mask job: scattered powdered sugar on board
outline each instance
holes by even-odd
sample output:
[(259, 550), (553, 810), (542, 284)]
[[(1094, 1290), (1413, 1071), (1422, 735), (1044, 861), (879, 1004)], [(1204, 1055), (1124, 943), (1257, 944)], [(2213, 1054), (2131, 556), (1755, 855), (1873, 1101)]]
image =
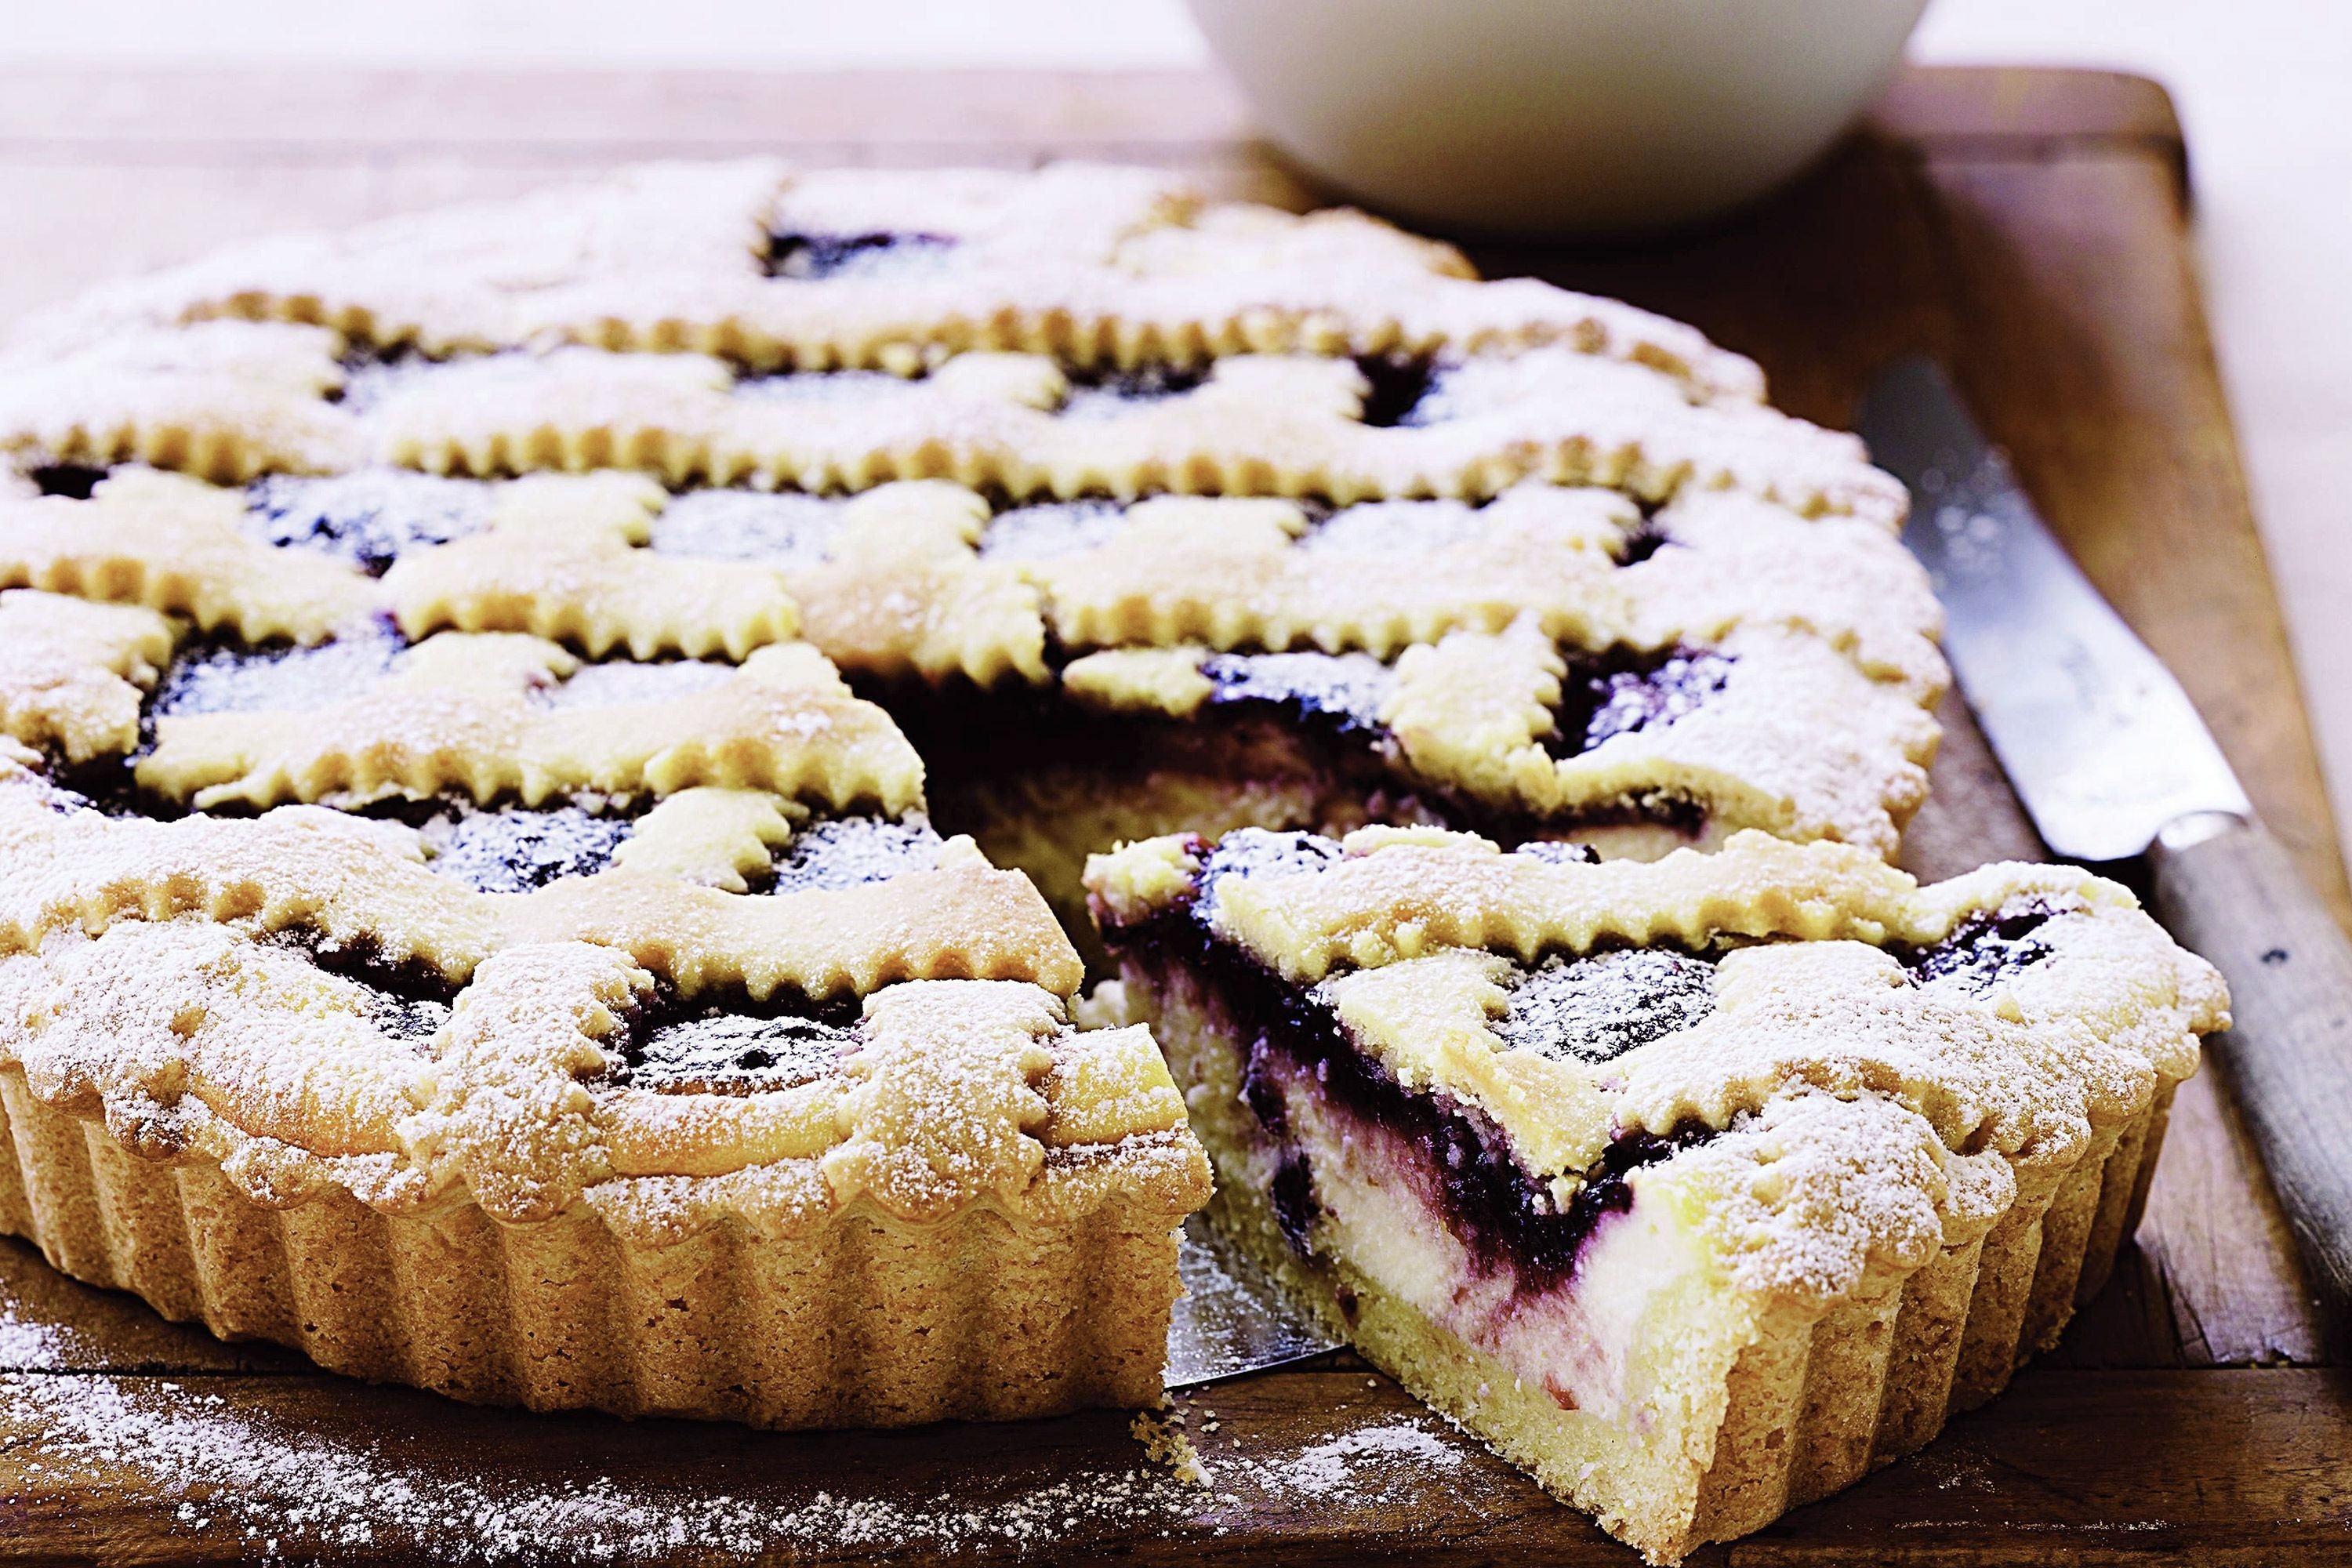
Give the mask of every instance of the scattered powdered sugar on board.
[[(376, 1441), (302, 1430), (299, 1424), (242, 1411), (201, 1386), (204, 1382), (0, 1374), (0, 1424), (39, 1435), (28, 1476), (44, 1492), (84, 1487), (121, 1491), (128, 1473), (166, 1498), (177, 1531), (229, 1533), (260, 1560), (301, 1559), (321, 1549), (415, 1549), (442, 1563), (632, 1562), (671, 1552), (745, 1560), (824, 1549), (922, 1545), (953, 1552), (1044, 1546), (1082, 1529), (1167, 1530), (1200, 1511), (1207, 1495), (1157, 1466), (1069, 1468), (1015, 1495), (974, 1500), (950, 1491), (922, 1498), (816, 1489), (797, 1499), (700, 1494), (596, 1475), (554, 1483), (509, 1475), (451, 1475), (446, 1466), (409, 1465)], [(0, 1347), (29, 1333), (48, 1339), (49, 1331), (0, 1317)]]
[(1426, 1479), (1410, 1473), (1406, 1467), (1454, 1470), (1462, 1464), (1462, 1452), (1419, 1422), (1400, 1420), (1346, 1433), (1312, 1447), (1288, 1461), (1271, 1468), (1270, 1479), (1278, 1491), (1320, 1497), (1344, 1492), (1387, 1491)]
[(20, 1318), (5, 1297), (0, 1297), (0, 1374), (22, 1369), (65, 1365), (67, 1355), (73, 1347), (70, 1333), (57, 1326)]

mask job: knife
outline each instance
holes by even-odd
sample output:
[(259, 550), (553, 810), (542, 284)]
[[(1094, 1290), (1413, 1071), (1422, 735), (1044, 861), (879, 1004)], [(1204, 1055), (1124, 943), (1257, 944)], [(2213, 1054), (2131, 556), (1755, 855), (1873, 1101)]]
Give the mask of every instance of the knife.
[(1180, 1237), (1179, 1271), (1184, 1289), (1171, 1317), (1163, 1381), (1168, 1388), (1189, 1387), (1317, 1357), (1340, 1347), (1344, 1342), (1328, 1334), (1284, 1294), (1280, 1286), (1195, 1215), (1188, 1220)]
[(2212, 1048), (2264, 1153), (2276, 1193), (2320, 1294), (2331, 1339), (2352, 1342), (2352, 944), (2252, 810), (2234, 774), (2181, 687), (2085, 579), (2035, 511), (2003, 455), (1987, 442), (1935, 363), (1916, 358), (1889, 367), (1868, 393), (1857, 425), (1876, 462), (1905, 481), (1913, 502), (1903, 540), (1927, 566), (1948, 616), (1944, 644), (1962, 692), (2046, 845), (2062, 858), (2095, 863), (2146, 857), (2153, 912), (2186, 946), (2212, 961), (2230, 984), (2234, 1026)]

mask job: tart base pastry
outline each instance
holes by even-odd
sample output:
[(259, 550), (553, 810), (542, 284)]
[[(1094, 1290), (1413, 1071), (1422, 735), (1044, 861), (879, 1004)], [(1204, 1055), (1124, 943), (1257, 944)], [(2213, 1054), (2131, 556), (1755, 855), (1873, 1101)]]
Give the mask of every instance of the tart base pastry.
[(506, 1225), (463, 1203), (415, 1215), (389, 1215), (342, 1192), (281, 1205), (256, 1200), (208, 1163), (163, 1163), (127, 1153), (98, 1125), (41, 1103), (15, 1068), (0, 1069), (0, 1229), (33, 1238), (56, 1267), (89, 1283), (134, 1292), (172, 1321), (196, 1321), (222, 1338), (274, 1340), (341, 1373), (430, 1389), (468, 1402), (730, 1420), (789, 1428), (1023, 1418), (1098, 1405), (1156, 1405), (1177, 1276), (1170, 1210), (1196, 1184), (1179, 1138), (1138, 1145), (1103, 1169), (1072, 1158), (1050, 1163), (1041, 1181), (1050, 1219), (980, 1205), (943, 1220), (912, 1224), (865, 1205), (797, 1226), (783, 1215), (727, 1220), (688, 1235), (655, 1203), (602, 1202), (541, 1223)]
[(2218, 978), (2147, 921), (2122, 889), (2066, 868), (2001, 865), (1929, 889), (1864, 855), (1738, 835), (1719, 854), (1606, 867), (1443, 833), (1371, 828), (1340, 842), (1290, 833), (1162, 839), (1096, 858), (1087, 875), (1122, 977), (1091, 1001), (1098, 1014), (1152, 1024), (1219, 1173), (1210, 1216), (1371, 1361), (1658, 1563), (1746, 1532), (1927, 1442), (1949, 1414), (1988, 1400), (2103, 1282), (2143, 1203), (2175, 1085), (2195, 1068), (2198, 1037), (2227, 1024)]

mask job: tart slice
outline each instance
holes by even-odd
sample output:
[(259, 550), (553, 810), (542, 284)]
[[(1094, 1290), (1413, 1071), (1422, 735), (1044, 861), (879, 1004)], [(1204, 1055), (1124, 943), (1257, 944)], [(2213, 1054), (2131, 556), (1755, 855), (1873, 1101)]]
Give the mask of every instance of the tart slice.
[(1601, 865), (1557, 845), (1506, 852), (1468, 835), (1373, 827), (1339, 840), (1257, 830), (1140, 842), (1090, 862), (1087, 882), (1122, 976), (1094, 1005), (1155, 1028), (1219, 1173), (1212, 1216), (1375, 1363), (1658, 1563), (1743, 1533), (1927, 1442), (1951, 1412), (1989, 1399), (2103, 1281), (2141, 1205), (2175, 1085), (2196, 1068), (2200, 1037), (2228, 1023), (2219, 976), (2170, 942), (2121, 888), (2071, 868), (2001, 864), (1929, 888), (1852, 847), (1736, 835), (1720, 853)]

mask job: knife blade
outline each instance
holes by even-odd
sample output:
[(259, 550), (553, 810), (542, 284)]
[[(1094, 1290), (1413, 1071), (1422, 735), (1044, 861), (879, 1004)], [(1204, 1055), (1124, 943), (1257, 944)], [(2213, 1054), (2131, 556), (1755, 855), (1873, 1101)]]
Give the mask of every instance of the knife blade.
[(2215, 963), (2231, 989), (2232, 1029), (2210, 1043), (2247, 1117), (2324, 1306), (2325, 1327), (2336, 1349), (2352, 1345), (2352, 943), (2253, 813), (2236, 777), (2181, 686), (2105, 601), (2042, 521), (2002, 454), (1987, 441), (1936, 364), (1916, 358), (1891, 366), (1869, 390), (1856, 425), (1878, 463), (1905, 481), (1913, 504), (1903, 539), (1927, 568), (1948, 616), (1944, 644), (1962, 693), (2043, 839), (2061, 857), (2099, 862), (2146, 855), (2153, 912), (2186, 945)]
[(1179, 1272), (1184, 1289), (1171, 1317), (1163, 1384), (1170, 1388), (1193, 1386), (1319, 1356), (1342, 1345), (1286, 1299), (1279, 1286), (1195, 1215), (1187, 1221), (1180, 1238)]
[(1914, 500), (1903, 540), (1927, 567), (1948, 616), (1944, 643), (1965, 698), (2047, 845), (2063, 857), (2093, 863), (2141, 854), (2167, 823), (2200, 810), (2250, 816), (2247, 797), (2180, 685), (2099, 595), (2034, 511), (2001, 452), (1988, 444), (1934, 363), (1915, 358), (1892, 366), (1873, 387), (1858, 424), (1876, 462), (1906, 481)]

